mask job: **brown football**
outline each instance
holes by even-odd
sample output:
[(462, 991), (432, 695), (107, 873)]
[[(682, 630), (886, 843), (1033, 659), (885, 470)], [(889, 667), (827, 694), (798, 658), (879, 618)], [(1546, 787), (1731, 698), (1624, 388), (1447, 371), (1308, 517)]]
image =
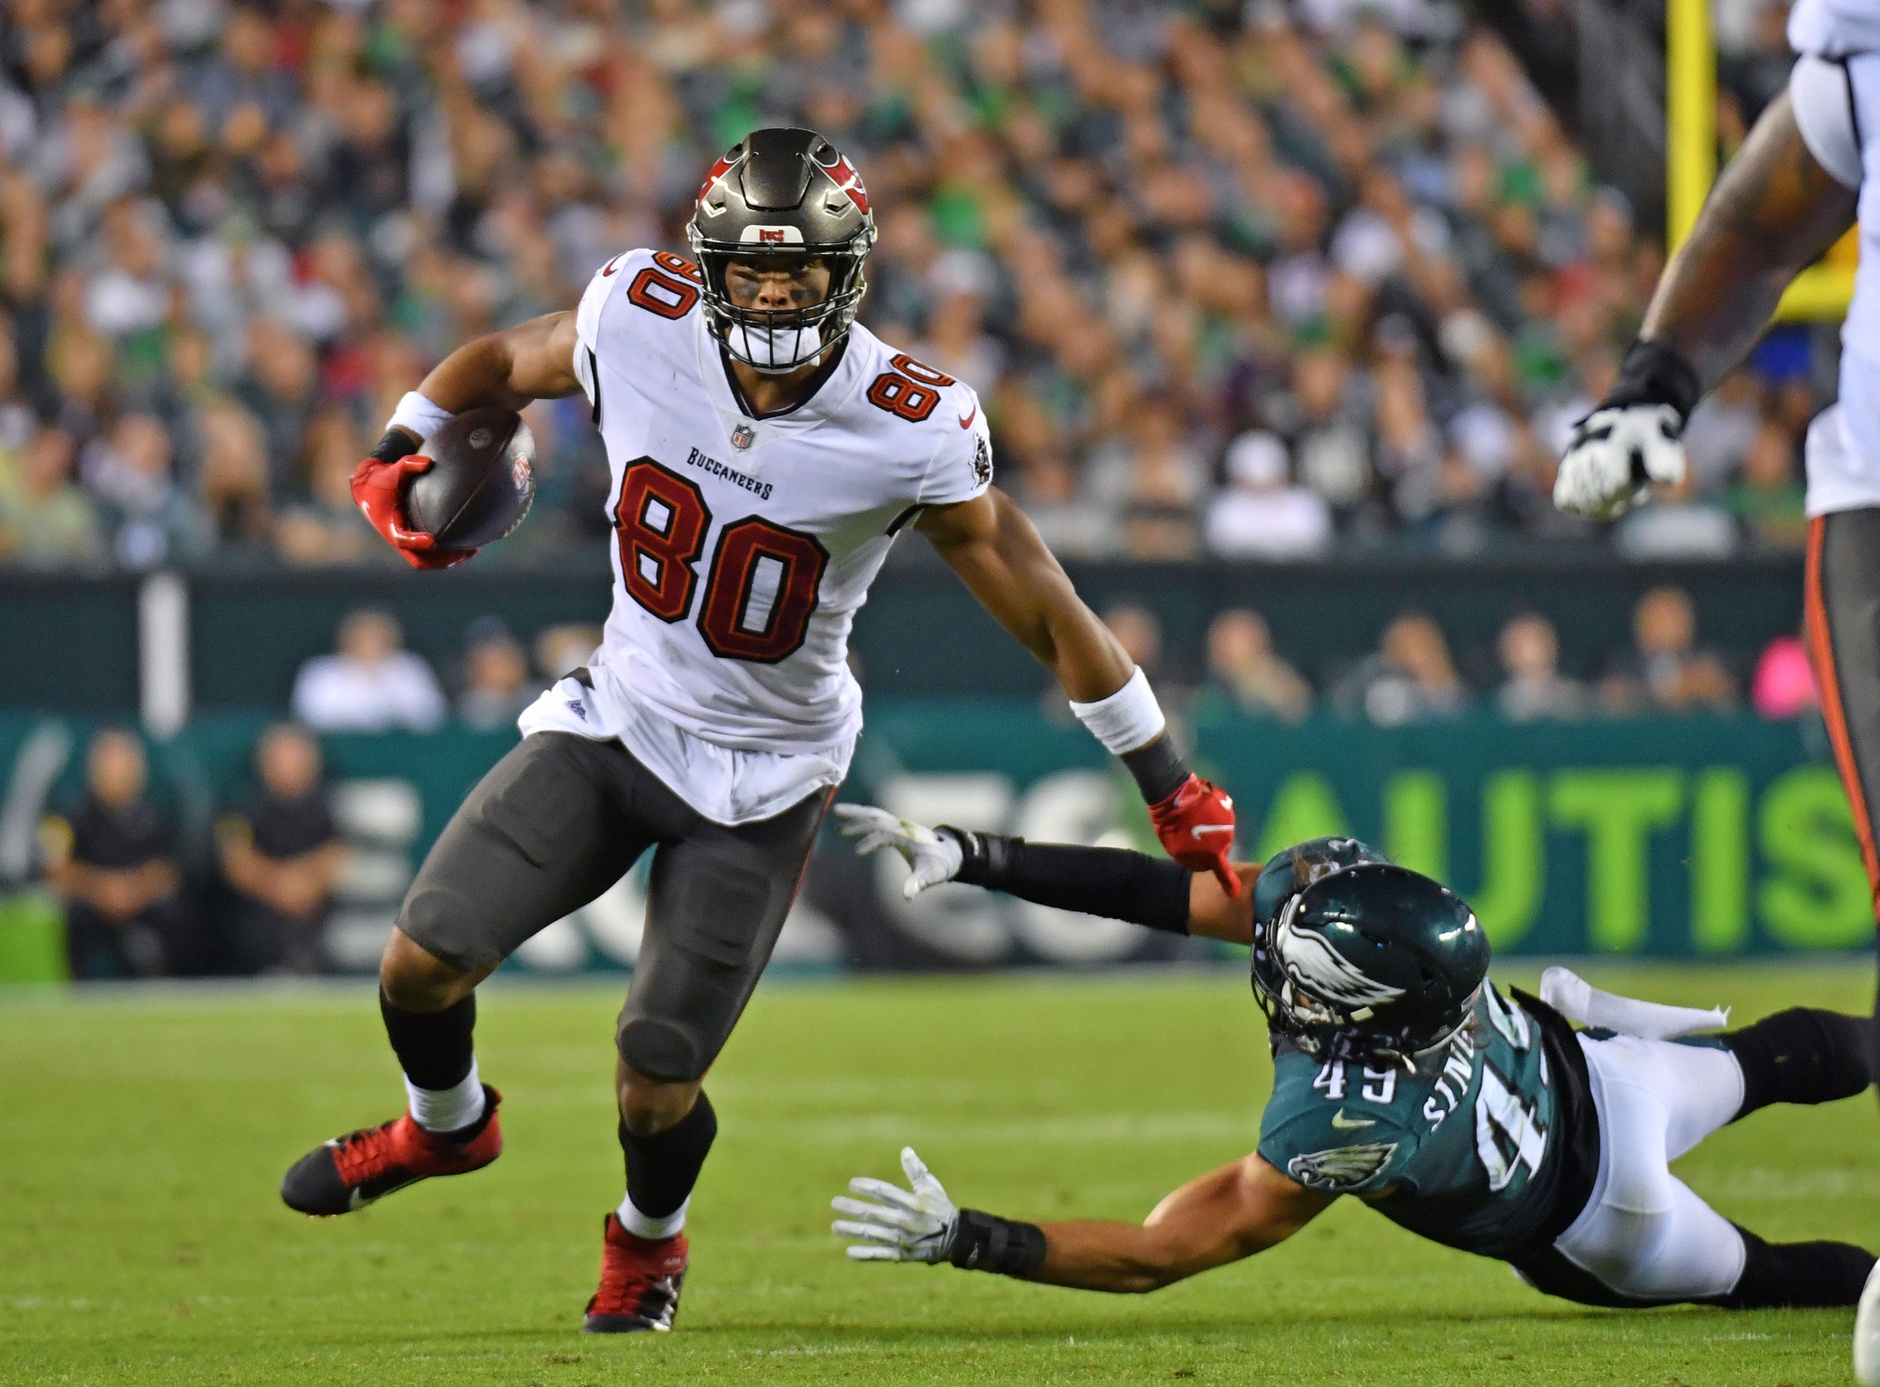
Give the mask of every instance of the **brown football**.
[(420, 452), (433, 459), (433, 466), (410, 480), (404, 495), (404, 513), (413, 526), (432, 535), (441, 549), (475, 549), (505, 537), (525, 519), (533, 499), (535, 443), (531, 431), (518, 413), (499, 407), (485, 407), (461, 412), (432, 434)]

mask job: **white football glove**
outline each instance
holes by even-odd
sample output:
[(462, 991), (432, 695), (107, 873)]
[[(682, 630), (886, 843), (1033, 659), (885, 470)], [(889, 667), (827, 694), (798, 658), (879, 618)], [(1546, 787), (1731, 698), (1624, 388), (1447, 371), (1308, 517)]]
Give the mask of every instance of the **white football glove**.
[(885, 847), (894, 848), (908, 863), (912, 871), (901, 887), (904, 898), (910, 900), (928, 887), (953, 879), (961, 866), (964, 854), (958, 841), (939, 835), (925, 826), (876, 807), (851, 804), (837, 804), (834, 811), (841, 821), (840, 834), (859, 839), (855, 850), (865, 856)]
[(901, 1163), (912, 1191), (867, 1176), (850, 1179), (849, 1191), (865, 1198), (834, 1197), (831, 1208), (854, 1218), (834, 1220), (831, 1230), (839, 1236), (864, 1240), (845, 1249), (850, 1259), (931, 1263), (943, 1261), (959, 1214), (938, 1180), (929, 1171), (910, 1146), (901, 1151)]
[(1650, 497), (1652, 483), (1673, 487), (1684, 479), (1685, 461), (1678, 410), (1666, 403), (1602, 407), (1586, 417), (1576, 427), (1559, 467), (1552, 499), (1559, 510), (1596, 519), (1611, 519)]

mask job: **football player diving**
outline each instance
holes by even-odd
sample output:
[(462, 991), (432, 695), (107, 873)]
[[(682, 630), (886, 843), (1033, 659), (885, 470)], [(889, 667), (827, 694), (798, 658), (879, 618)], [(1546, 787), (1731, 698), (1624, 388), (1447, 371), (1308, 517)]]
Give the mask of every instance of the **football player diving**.
[(1140, 1225), (1106, 1221), (1020, 1222), (957, 1206), (910, 1148), (901, 1154), (910, 1189), (864, 1176), (832, 1202), (855, 1260), (937, 1262), (1040, 1282), (1112, 1292), (1145, 1292), (1274, 1247), (1344, 1194), (1355, 1194), (1398, 1225), (1445, 1245), (1506, 1261), (1536, 1289), (1580, 1303), (1621, 1308), (1692, 1302), (1733, 1308), (1853, 1305), (1876, 1258), (1838, 1241), (1771, 1244), (1715, 1213), (1668, 1166), (1719, 1128), (1771, 1103), (1826, 1103), (1869, 1087), (1867, 1019), (1797, 1007), (1721, 1035), (1689, 1035), (1723, 1016), (1601, 994), (1563, 969), (1543, 987), (1564, 1009), (1612, 1028), (1575, 1030), (1560, 1009), (1515, 988), (1505, 995), (1487, 978), (1491, 947), (1468, 905), (1447, 890), (1351, 839), (1313, 839), (1239, 871), (1252, 889), (1235, 896), (1173, 862), (1125, 850), (1052, 845), (901, 820), (880, 809), (842, 804), (836, 810), (863, 853), (890, 847), (909, 860), (908, 896), (944, 880), (980, 885), (1039, 903), (1252, 946), (1253, 995), (1267, 1017), (1275, 1071), (1255, 1153), (1195, 1178), (1163, 1199)]
[(920, 531), (997, 621), (1052, 671), (1084, 725), (1135, 774), (1169, 853), (1239, 889), (1226, 864), (1232, 801), (1190, 771), (1174, 748), (1147, 678), (1082, 601), (1024, 513), (995, 487), (987, 420), (971, 387), (898, 351), (855, 322), (876, 227), (861, 175), (825, 138), (804, 129), (767, 128), (735, 144), (707, 173), (688, 229), (694, 260), (663, 251), (627, 250), (598, 269), (577, 306), (461, 345), (405, 397), (353, 479), (354, 496), (377, 531), (417, 568), (447, 568), (472, 556), (412, 527), (402, 498), (406, 479), (431, 467), (425, 439), (463, 410), (584, 394), (611, 465), (613, 602), (600, 649), (521, 715), (522, 741), (487, 774), (444, 828), (409, 888), (381, 962), (379, 1006), (406, 1081), (406, 1113), (317, 1146), (287, 1172), (280, 1191), (289, 1207), (314, 1215), (341, 1215), (422, 1179), (478, 1170), (501, 1153), (496, 1091), (482, 1084), (473, 1049), (476, 986), (529, 937), (607, 891), (649, 850), (653, 855), (644, 939), (615, 1037), (618, 1127), (627, 1191), (604, 1221), (602, 1275), (582, 1328), (605, 1333), (671, 1329), (687, 1265), (686, 1208), (718, 1126), (701, 1084), (750, 998), (784, 924), (829, 799), (846, 774), (861, 724), (861, 692), (846, 660), (849, 628), (897, 535)]

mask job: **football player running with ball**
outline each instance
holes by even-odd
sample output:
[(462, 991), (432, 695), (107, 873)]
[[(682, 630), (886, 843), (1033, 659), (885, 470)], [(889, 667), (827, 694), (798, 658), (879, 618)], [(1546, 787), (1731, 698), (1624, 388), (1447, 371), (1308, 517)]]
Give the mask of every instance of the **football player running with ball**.
[(829, 142), (809, 130), (768, 128), (735, 145), (707, 173), (688, 232), (695, 259), (642, 249), (618, 255), (597, 272), (576, 308), (464, 344), (403, 399), (380, 444), (354, 475), (354, 495), (375, 527), (417, 567), (445, 567), (467, 559), (410, 526), (399, 484), (427, 467), (425, 438), (460, 411), (584, 393), (611, 461), (615, 596), (600, 650), (522, 715), (523, 740), (478, 785), (446, 827), (412, 883), (381, 963), (381, 1009), (410, 1099), (404, 1116), (317, 1146), (283, 1178), (283, 1200), (307, 1214), (340, 1215), (421, 1179), (480, 1169), (501, 1152), (496, 1091), (482, 1084), (473, 1054), (474, 988), (526, 939), (606, 891), (649, 849), (654, 852), (644, 941), (617, 1029), (617, 1095), (627, 1194), (605, 1219), (602, 1276), (583, 1323), (590, 1333), (670, 1329), (687, 1265), (686, 1210), (717, 1125), (701, 1085), (767, 964), (833, 789), (844, 778), (861, 722), (861, 693), (846, 663), (849, 627), (897, 534), (918, 529), (1001, 624), (1053, 671), (1081, 720), (1136, 775), (1167, 850), (1237, 891), (1226, 864), (1232, 801), (1182, 764), (1145, 677), (1087, 608), (1019, 508), (994, 487), (987, 421), (972, 388), (897, 351), (854, 322), (876, 229), (861, 176)]
[[(1123, 850), (1047, 845), (900, 820), (880, 809), (843, 805), (837, 809), (863, 852), (892, 847), (911, 862), (907, 894), (948, 879), (1006, 891), (1033, 902), (1251, 945), (1253, 994), (1268, 1018), (1275, 1074), (1255, 1153), (1196, 1178), (1164, 1198), (1141, 1225), (1089, 1220), (1032, 1225), (957, 1206), (910, 1148), (901, 1154), (910, 1189), (869, 1177), (851, 1181), (834, 1226), (856, 1260), (939, 1262), (1046, 1283), (1114, 1292), (1144, 1292), (1276, 1246), (1344, 1194), (1355, 1194), (1401, 1227), (1446, 1245), (1506, 1261), (1537, 1290), (1586, 1304), (1634, 1308), (1690, 1301), (1732, 1308), (1853, 1305), (1876, 1259), (1861, 1248), (1837, 1242), (1770, 1244), (1718, 1215), (1667, 1168), (1717, 1129), (1771, 1103), (1822, 1103), (1858, 1094), (1869, 1086), (1867, 1019), (1797, 1007), (1738, 1030), (1695, 1038), (1724, 1016), (1601, 994), (1563, 969), (1549, 969), (1542, 990), (1557, 1005), (1488, 982), (1489, 943), (1470, 909), (1447, 889), (1350, 839), (1314, 839), (1242, 871), (1253, 888), (1235, 896), (1175, 863)], [(1576, 1031), (1565, 1014), (1603, 1027)]]

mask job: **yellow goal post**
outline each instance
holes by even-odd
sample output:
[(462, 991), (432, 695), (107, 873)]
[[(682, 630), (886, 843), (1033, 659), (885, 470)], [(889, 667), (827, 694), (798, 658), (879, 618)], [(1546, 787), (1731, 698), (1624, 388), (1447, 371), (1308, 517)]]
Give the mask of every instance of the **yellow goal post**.
[[(1687, 236), (1716, 177), (1717, 61), (1710, 0), (1666, 0), (1667, 245), (1674, 250)], [(1858, 252), (1857, 236), (1851, 229), (1821, 260), (1798, 275), (1785, 292), (1776, 311), (1776, 321), (1838, 320), (1843, 317), (1852, 295)]]

